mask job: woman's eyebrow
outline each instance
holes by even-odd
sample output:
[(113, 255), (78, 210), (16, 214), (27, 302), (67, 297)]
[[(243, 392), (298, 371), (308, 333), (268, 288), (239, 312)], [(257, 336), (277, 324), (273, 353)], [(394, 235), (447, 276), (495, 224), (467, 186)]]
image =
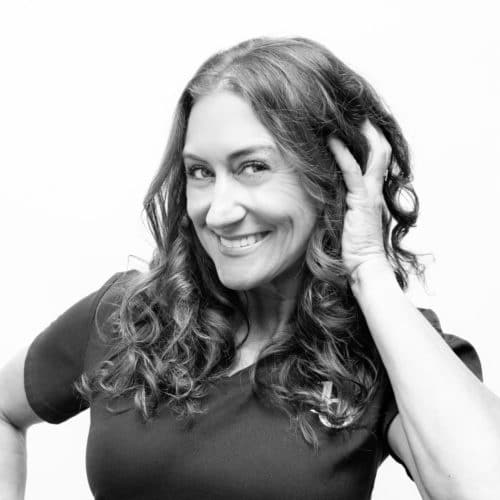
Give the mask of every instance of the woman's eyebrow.
[[(275, 147), (271, 145), (264, 144), (262, 145), (257, 145), (244, 148), (238, 150), (233, 152), (228, 155), (228, 160), (232, 161), (240, 157), (249, 155), (250, 154), (261, 151), (266, 151), (274, 153), (277, 151)], [(182, 155), (184, 159), (188, 158), (200, 161), (203, 161), (203, 159), (195, 154), (188, 151), (184, 151)]]

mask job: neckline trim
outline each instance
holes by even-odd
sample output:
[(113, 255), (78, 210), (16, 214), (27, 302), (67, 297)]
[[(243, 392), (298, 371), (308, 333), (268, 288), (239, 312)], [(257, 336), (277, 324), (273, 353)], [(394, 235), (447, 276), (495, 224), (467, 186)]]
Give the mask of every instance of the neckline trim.
[(225, 378), (230, 379), (235, 377), (243, 372), (244, 372), (250, 369), (251, 367), (256, 365), (256, 362), (255, 362), (251, 364), (246, 366), (247, 367), (242, 368), (239, 370), (229, 375), (226, 375), (222, 378)]

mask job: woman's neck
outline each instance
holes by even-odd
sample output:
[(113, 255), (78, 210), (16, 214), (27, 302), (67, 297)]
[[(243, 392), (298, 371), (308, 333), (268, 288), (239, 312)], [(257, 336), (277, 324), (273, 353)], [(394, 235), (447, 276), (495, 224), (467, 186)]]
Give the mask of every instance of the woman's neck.
[[(274, 336), (283, 330), (288, 323), (294, 311), (296, 305), (298, 289), (300, 281), (297, 276), (293, 276), (293, 278), (279, 283), (274, 282), (243, 292), (239, 292), (242, 302), (247, 305), (246, 309), (250, 326), (250, 329), (246, 343), (261, 345), (265, 344)], [(241, 316), (237, 322), (242, 325), (243, 331), (241, 339), (236, 339), (237, 343), (243, 339), (246, 333), (247, 325)], [(241, 330), (237, 331), (241, 334)]]

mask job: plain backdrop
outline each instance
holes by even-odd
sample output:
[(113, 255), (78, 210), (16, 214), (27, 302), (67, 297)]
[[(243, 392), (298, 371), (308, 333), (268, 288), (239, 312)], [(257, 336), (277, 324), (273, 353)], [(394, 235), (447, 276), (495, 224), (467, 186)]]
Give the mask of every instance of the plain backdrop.
[[(258, 0), (250, 2), (59, 1), (29, 2), (20, 0), (0, 3), (0, 120), (2, 309), (3, 325), (0, 340), (1, 365), (73, 303), (100, 286), (116, 271), (138, 266), (132, 255), (148, 260), (153, 246), (141, 213), (142, 198), (162, 156), (171, 122), (173, 108), (185, 84), (204, 60), (214, 52), (248, 38), (263, 35), (305, 36), (322, 43), (372, 84), (399, 121), (411, 148), (417, 193), (422, 203), (419, 223), (405, 241), (411, 249), (434, 254), (425, 260), (429, 263), (427, 291), (414, 282), (409, 294), (416, 305), (435, 309), (446, 332), (466, 338), (476, 347), (483, 365), (485, 383), (500, 395), (498, 304), (499, 294), (499, 198), (498, 129), (500, 68), (494, 2), (315, 1), (301, 2)], [(44, 498), (81, 500), (91, 498), (85, 471), (85, 450), (89, 421), (88, 410), (60, 425), (38, 424), (28, 430), (28, 500)], [(418, 491), (399, 465), (389, 457), (379, 470), (373, 500), (419, 499)]]

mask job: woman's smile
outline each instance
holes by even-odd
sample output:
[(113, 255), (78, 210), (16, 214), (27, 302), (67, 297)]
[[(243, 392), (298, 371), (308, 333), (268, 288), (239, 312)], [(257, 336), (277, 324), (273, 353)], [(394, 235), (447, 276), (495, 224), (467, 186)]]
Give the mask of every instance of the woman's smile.
[(229, 256), (239, 256), (246, 255), (259, 247), (271, 232), (267, 232), (255, 233), (241, 238), (227, 239), (218, 235), (217, 237), (220, 252)]

